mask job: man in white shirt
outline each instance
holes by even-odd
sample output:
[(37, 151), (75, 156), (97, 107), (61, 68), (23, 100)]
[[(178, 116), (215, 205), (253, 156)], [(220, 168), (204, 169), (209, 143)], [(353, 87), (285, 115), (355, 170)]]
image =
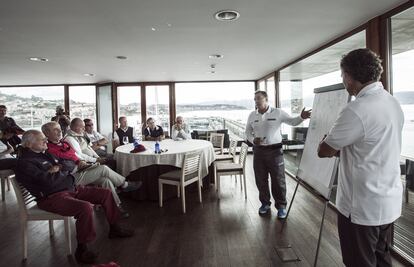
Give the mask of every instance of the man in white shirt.
[(268, 105), (268, 97), (266, 92), (262, 91), (255, 91), (255, 101), (257, 109), (249, 115), (246, 127), (246, 134), (247, 138), (253, 145), (253, 154), (254, 152), (253, 165), (256, 182), (259, 192), (259, 198), (262, 205), (259, 209), (259, 214), (264, 215), (269, 213), (271, 208), (270, 195), (268, 181), (269, 173), (271, 177), (271, 189), (273, 197), (275, 201), (275, 205), (278, 211), (278, 218), (284, 219), (287, 214), (286, 207), (287, 203), (286, 198), (286, 188), (284, 164), (282, 145), (282, 138), (280, 130), (281, 124), (284, 123), (294, 126), (301, 123), (311, 115), (311, 111), (306, 111), (303, 109), (300, 116), (292, 117), (284, 111), (278, 108), (273, 108)]
[(344, 108), (327, 136), (320, 143), (318, 153), (319, 157), (332, 157), (340, 153), (340, 161), (336, 204), (338, 211), (338, 230), (340, 239), (343, 261), (346, 266), (392, 266), (390, 254), (390, 236), (393, 222), (401, 215), (402, 195), (402, 188), (399, 161), (401, 149), (401, 136), (404, 120), (404, 116), (400, 106), (396, 99), (385, 90), (379, 80), (383, 71), (380, 58), (374, 53), (367, 49), (357, 49), (343, 57), (340, 64), (342, 72), (343, 83), (350, 95), (356, 96), (355, 100), (351, 102)]
[(106, 159), (99, 156), (89, 144), (84, 134), (85, 129), (85, 125), (83, 121), (79, 118), (74, 118), (70, 124), (70, 128), (67, 132), (66, 136), (64, 137), (65, 141), (69, 143), (70, 145), (75, 151), (78, 158), (87, 162), (93, 163), (98, 162), (102, 164), (105, 163)]
[(105, 147), (108, 143), (108, 140), (103, 135), (98, 132), (94, 130), (94, 125), (92, 120), (87, 118), (83, 120), (85, 125), (85, 134), (89, 139), (90, 140), (92, 149), (100, 156), (105, 158), (108, 154)]
[(176, 121), (176, 123), (172, 126), (172, 130), (171, 137), (173, 140), (184, 140), (191, 139), (191, 137), (188, 125), (186, 123), (185, 124), (182, 116), (177, 116)]

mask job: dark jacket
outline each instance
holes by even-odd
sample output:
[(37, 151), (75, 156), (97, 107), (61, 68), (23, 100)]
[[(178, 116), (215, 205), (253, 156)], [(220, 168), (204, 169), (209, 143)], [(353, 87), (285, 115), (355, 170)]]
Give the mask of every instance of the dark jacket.
[[(15, 172), (17, 181), (23, 185), (37, 200), (44, 198), (53, 193), (64, 191), (73, 191), (75, 187), (74, 184), (75, 179), (70, 173), (76, 165), (73, 161), (65, 160), (60, 160), (56, 158), (48, 152), (41, 153), (37, 153), (27, 148), (23, 148), (20, 155)], [(60, 171), (55, 173), (49, 173), (48, 170), (54, 165), (61, 165), (62, 167)]]
[(118, 135), (120, 144), (122, 144), (123, 140), (123, 137), (126, 136), (128, 137), (128, 141), (129, 143), (133, 143), (134, 141), (133, 134), (133, 129), (132, 127), (128, 127), (126, 132), (125, 132), (120, 128), (117, 129), (116, 132)]

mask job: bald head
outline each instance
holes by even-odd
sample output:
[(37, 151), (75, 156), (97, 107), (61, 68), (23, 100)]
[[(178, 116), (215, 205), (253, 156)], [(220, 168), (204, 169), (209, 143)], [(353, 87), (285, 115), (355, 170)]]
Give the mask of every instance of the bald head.
[(85, 126), (83, 120), (79, 118), (75, 118), (71, 121), (70, 125), (70, 129), (78, 134), (83, 134), (85, 129)]

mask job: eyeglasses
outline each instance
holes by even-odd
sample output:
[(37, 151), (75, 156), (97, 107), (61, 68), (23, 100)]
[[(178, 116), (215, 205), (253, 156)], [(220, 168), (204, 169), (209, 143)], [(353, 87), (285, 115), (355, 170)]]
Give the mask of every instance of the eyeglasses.
[(93, 124), (85, 124), (85, 126), (91, 126), (92, 128)]

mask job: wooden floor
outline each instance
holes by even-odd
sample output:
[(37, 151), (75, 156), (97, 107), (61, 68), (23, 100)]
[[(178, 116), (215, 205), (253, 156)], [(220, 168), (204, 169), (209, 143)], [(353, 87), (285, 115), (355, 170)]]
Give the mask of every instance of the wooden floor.
[[(123, 266), (227, 266), (312, 266), (315, 253), (323, 204), (303, 188), (299, 190), (284, 232), (280, 233), (281, 223), (276, 217), (276, 211), (273, 207), (270, 217), (261, 217), (256, 213), (259, 206), (258, 195), (253, 176), (251, 154), (247, 159), (248, 199), (244, 200), (244, 195), (240, 188), (240, 182), (236, 183), (229, 177), (224, 177), (222, 184), (222, 198), (218, 201), (213, 188), (207, 189), (203, 192), (203, 204), (197, 203), (197, 192), (188, 192), (187, 197), (187, 215), (181, 214), (181, 203), (179, 199), (168, 199), (162, 209), (154, 202), (140, 202), (124, 198), (124, 204), (132, 216), (122, 222), (135, 228), (135, 236), (129, 239), (117, 240), (108, 240), (107, 235), (108, 228), (101, 210), (95, 213), (98, 238), (91, 247), (100, 252), (99, 263), (114, 261)], [(55, 223), (56, 234), (54, 238), (49, 237), (47, 223), (29, 223), (29, 249), (27, 262), (22, 263), (20, 228), (16, 203), (13, 192), (8, 192), (5, 201), (0, 204), (0, 266), (78, 266), (73, 257), (67, 257), (63, 227), (62, 223)], [(328, 209), (319, 258), (319, 266), (342, 266), (336, 223), (336, 212)], [(286, 263), (282, 262), (276, 252), (276, 247), (291, 246), (301, 261)], [(295, 183), (291, 178), (287, 178), (289, 200), (292, 195)], [(75, 240), (75, 231), (72, 231), (73, 240)], [(394, 266), (402, 266), (396, 261)]]
[(414, 261), (414, 203), (413, 198), (414, 200), (414, 194), (410, 193), (409, 202), (407, 203), (404, 198), (402, 209), (402, 214), (400, 218), (396, 222), (394, 225), (394, 246), (398, 249), (413, 261)]

